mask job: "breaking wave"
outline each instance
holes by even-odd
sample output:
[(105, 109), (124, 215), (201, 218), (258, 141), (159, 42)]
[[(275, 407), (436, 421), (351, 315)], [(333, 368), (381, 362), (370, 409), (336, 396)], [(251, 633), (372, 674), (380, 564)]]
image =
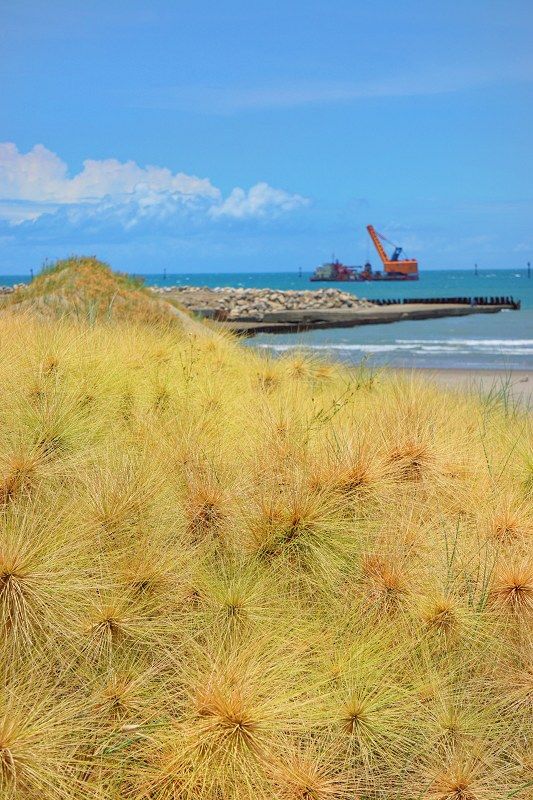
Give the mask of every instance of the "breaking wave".
[(533, 355), (533, 339), (503, 340), (450, 339), (446, 340), (405, 340), (399, 339), (394, 342), (385, 344), (361, 343), (306, 344), (303, 349), (301, 344), (258, 344), (259, 347), (281, 352), (296, 349), (316, 350), (321, 351), (338, 351), (368, 353), (385, 353), (404, 352), (414, 354), (419, 353), (448, 354), (493, 354), (514, 356), (519, 355)]

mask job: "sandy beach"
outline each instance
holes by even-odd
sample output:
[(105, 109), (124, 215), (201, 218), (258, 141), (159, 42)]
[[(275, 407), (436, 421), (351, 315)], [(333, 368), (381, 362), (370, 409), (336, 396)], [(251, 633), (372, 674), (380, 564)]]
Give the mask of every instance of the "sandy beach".
[[(465, 390), (478, 394), (486, 395), (497, 392), (504, 388), (508, 389), (509, 395), (512, 400), (528, 407), (533, 407), (533, 370), (515, 370), (511, 371), (476, 369), (472, 370), (460, 369), (443, 369), (415, 368), (414, 372), (435, 381), (439, 385), (449, 389)], [(405, 373), (411, 370), (398, 370)]]

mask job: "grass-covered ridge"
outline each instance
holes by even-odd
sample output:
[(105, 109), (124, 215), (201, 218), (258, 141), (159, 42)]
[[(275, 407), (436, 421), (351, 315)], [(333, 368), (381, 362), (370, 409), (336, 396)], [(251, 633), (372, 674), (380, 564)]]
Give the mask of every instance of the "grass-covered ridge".
[(92, 257), (72, 257), (56, 262), (41, 271), (30, 284), (18, 288), (13, 294), (4, 297), (1, 307), (8, 308), (13, 311), (28, 311), (46, 318), (74, 317), (80, 320), (92, 322), (99, 321), (124, 320), (171, 325), (176, 324), (176, 314), (170, 304), (154, 296), (152, 292), (143, 286), (141, 281), (126, 274), (113, 272), (108, 265)]
[(533, 610), (531, 421), (497, 403), (443, 393), (420, 381), (341, 368), (295, 356), (272, 361), (225, 338), (140, 322), (58, 320), (27, 314), (0, 315), (4, 375), (0, 384), (0, 797), (21, 800), (256, 800), (525, 800), (532, 797)]

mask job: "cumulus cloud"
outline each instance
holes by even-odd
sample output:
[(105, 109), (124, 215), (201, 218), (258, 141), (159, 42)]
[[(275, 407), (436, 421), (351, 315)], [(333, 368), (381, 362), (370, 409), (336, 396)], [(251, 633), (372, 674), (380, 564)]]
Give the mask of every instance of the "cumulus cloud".
[(29, 224), (36, 231), (56, 222), (74, 227), (90, 224), (108, 227), (113, 224), (127, 231), (141, 226), (196, 219), (215, 220), (231, 219), (238, 220), (272, 217), (298, 209), (307, 202), (303, 197), (260, 183), (247, 190), (235, 187), (225, 199), (220, 190), (207, 179), (157, 166), (140, 167), (135, 161), (121, 162), (115, 159), (85, 160), (81, 172), (70, 177), (67, 164), (56, 154), (39, 144), (26, 153), (21, 153), (14, 143), (0, 143), (0, 218), (12, 225)]
[(119, 197), (130, 194), (142, 187), (158, 192), (165, 191), (179, 194), (185, 197), (205, 197), (215, 201), (220, 200), (220, 191), (208, 180), (180, 173), (174, 174), (167, 168), (153, 166), (141, 167), (133, 161), (121, 162), (115, 159), (95, 160), (84, 160), (82, 171), (69, 178), (67, 164), (56, 154), (39, 144), (34, 146), (28, 153), (20, 153), (14, 143), (0, 143), (0, 198), (7, 199), (46, 202), (59, 204), (96, 201), (106, 196)]
[(37, 200), (43, 202), (58, 198), (61, 193), (61, 187), (68, 182), (67, 175), (67, 166), (58, 156), (41, 145), (36, 145), (32, 150), (25, 154), (20, 153), (14, 143), (1, 143), (0, 148), (0, 198), (5, 199), (33, 201)]
[(230, 194), (222, 203), (212, 206), (209, 213), (214, 217), (230, 217), (236, 219), (243, 219), (253, 217), (263, 217), (267, 215), (292, 211), (308, 203), (307, 199), (297, 194), (290, 194), (284, 190), (274, 189), (266, 183), (262, 182), (252, 187), (248, 192), (238, 187), (234, 188)]

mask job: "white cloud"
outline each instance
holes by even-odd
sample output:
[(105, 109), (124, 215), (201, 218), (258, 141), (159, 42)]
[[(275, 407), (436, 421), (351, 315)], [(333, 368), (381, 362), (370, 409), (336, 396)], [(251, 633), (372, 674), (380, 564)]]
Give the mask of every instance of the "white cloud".
[(36, 145), (26, 154), (20, 153), (14, 143), (0, 143), (0, 199), (23, 200), (45, 202), (51, 200), (57, 200), (62, 193), (64, 185), (68, 183), (67, 172), (67, 165), (55, 154), (41, 145)]
[(247, 191), (236, 187), (225, 200), (220, 190), (207, 179), (156, 166), (141, 167), (134, 161), (121, 162), (115, 159), (85, 160), (81, 172), (70, 178), (67, 164), (57, 155), (42, 145), (36, 145), (27, 153), (21, 153), (13, 143), (0, 143), (0, 218), (12, 225), (56, 217), (73, 226), (92, 220), (129, 229), (145, 224), (162, 224), (179, 218), (191, 221), (193, 217), (213, 220), (227, 218), (242, 220), (276, 215), (294, 210), (308, 202), (303, 197), (259, 183)]
[(222, 203), (212, 206), (209, 213), (214, 217), (228, 217), (236, 219), (243, 219), (253, 217), (263, 217), (270, 213), (288, 212), (307, 204), (308, 200), (300, 195), (287, 193), (286, 191), (272, 188), (267, 183), (261, 182), (250, 188), (248, 192), (238, 187), (234, 188), (231, 193)]
[(86, 160), (82, 171), (67, 184), (65, 200), (98, 199), (105, 195), (116, 196), (130, 194), (141, 187), (155, 192), (166, 191), (192, 198), (202, 197), (217, 201), (220, 197), (220, 191), (208, 180), (180, 173), (173, 174), (168, 168), (149, 166), (142, 168), (132, 161), (122, 163), (115, 159), (105, 160)]
[(133, 193), (138, 187), (145, 187), (151, 190), (175, 192), (186, 197), (204, 197), (219, 201), (220, 191), (208, 180), (180, 173), (173, 174), (169, 169), (153, 166), (141, 167), (133, 161), (123, 162), (113, 159), (84, 161), (82, 170), (72, 178), (68, 176), (68, 166), (57, 155), (40, 144), (36, 145), (27, 153), (20, 153), (14, 143), (0, 143), (0, 198), (45, 202), (67, 203), (96, 201), (106, 196), (117, 197)]

